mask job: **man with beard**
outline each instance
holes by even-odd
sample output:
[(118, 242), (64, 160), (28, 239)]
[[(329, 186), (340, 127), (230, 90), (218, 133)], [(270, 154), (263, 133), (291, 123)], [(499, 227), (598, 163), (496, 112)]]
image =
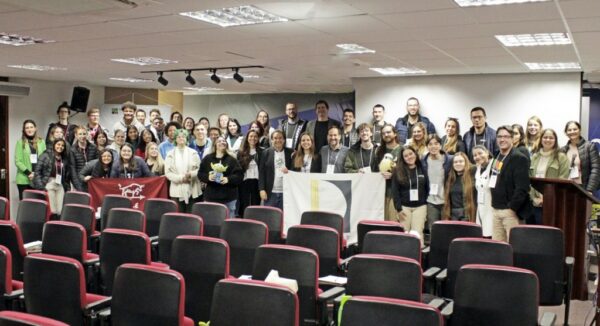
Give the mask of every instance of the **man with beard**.
[(355, 115), (353, 110), (348, 108), (349, 109), (344, 109), (343, 114), (343, 132), (341, 140), (342, 145), (349, 148), (355, 144), (359, 141), (359, 137), (357, 131), (355, 127)]
[(421, 115), (419, 111), (420, 109), (420, 104), (418, 98), (412, 97), (407, 100), (407, 115), (398, 119), (396, 122), (396, 129), (399, 136), (399, 140), (401, 144), (406, 144), (408, 139), (412, 138), (412, 130), (413, 126), (420, 122), (421, 122), (425, 125), (428, 135), (436, 134), (435, 127), (433, 124), (428, 118)]
[(122, 130), (127, 132), (127, 127), (131, 125), (135, 126), (140, 134), (144, 128), (145, 129), (144, 125), (135, 119), (135, 113), (138, 107), (132, 102), (127, 101), (123, 104), (121, 108), (123, 114), (123, 118), (119, 121), (114, 124), (113, 128), (113, 132), (117, 130)]
[(333, 126), (328, 129), (327, 138), (329, 144), (324, 146), (320, 149), (321, 169), (321, 173), (333, 174), (334, 173), (344, 173), (344, 166), (346, 157), (349, 149), (346, 147), (342, 146), (340, 140), (341, 136), (340, 128)]
[(328, 143), (328, 131), (333, 125), (341, 129), (341, 125), (339, 121), (332, 119), (330, 119), (328, 115), (329, 111), (329, 106), (327, 102), (323, 100), (318, 100), (315, 105), (315, 109), (317, 116), (317, 120), (313, 120), (308, 122), (306, 126), (306, 131), (313, 137), (315, 144), (315, 149), (320, 149)]
[(391, 179), (393, 175), (391, 168), (385, 171), (380, 171), (379, 167), (384, 158), (385, 157), (395, 163), (400, 153), (401, 147), (398, 141), (398, 136), (395, 128), (391, 125), (386, 125), (381, 129), (382, 137), (382, 145), (378, 147), (375, 153), (375, 158), (371, 168), (372, 171), (381, 173), (386, 180), (386, 188), (384, 212), (384, 218), (388, 221), (399, 221), (398, 213), (395, 208), (391, 188)]
[(372, 122), (373, 127), (372, 129), (373, 139), (373, 143), (378, 146), (382, 143), (382, 136), (381, 131), (384, 126), (390, 124), (384, 120), (385, 111), (385, 107), (381, 104), (377, 104), (373, 107), (372, 112), (373, 119)]
[(282, 119), (279, 124), (279, 129), (283, 131), (285, 138), (285, 148), (291, 149), (293, 151), (296, 147), (301, 134), (304, 132), (306, 125), (306, 121), (298, 118), (298, 110), (296, 104), (290, 102), (285, 105), (285, 111), (288, 119)]
[(358, 133), (360, 138), (360, 142), (358, 142), (351, 147), (346, 158), (345, 167), (346, 173), (370, 173), (372, 164), (374, 162), (377, 145), (374, 145), (372, 141), (372, 126), (367, 123), (361, 123), (358, 128)]

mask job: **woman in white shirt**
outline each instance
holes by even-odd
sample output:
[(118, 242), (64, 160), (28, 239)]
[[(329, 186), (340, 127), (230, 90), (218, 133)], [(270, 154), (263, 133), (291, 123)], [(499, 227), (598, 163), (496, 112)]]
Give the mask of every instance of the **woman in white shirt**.
[(169, 194), (171, 198), (177, 202), (179, 207), (179, 212), (190, 212), (193, 205), (199, 198), (202, 193), (199, 180), (197, 175), (200, 165), (200, 158), (195, 150), (188, 147), (188, 134), (186, 130), (182, 129), (178, 129), (175, 133), (175, 139), (176, 147), (172, 150), (168, 152), (165, 158), (165, 174), (170, 182)]
[(483, 234), (484, 237), (491, 237), (493, 229), (493, 209), (491, 205), (491, 192), (488, 184), (491, 172), (491, 167), (490, 160), (491, 156), (487, 148), (481, 145), (477, 145), (472, 150), (473, 158), (477, 167), (475, 175), (475, 186), (477, 194), (477, 202), (476, 223), (482, 226)]

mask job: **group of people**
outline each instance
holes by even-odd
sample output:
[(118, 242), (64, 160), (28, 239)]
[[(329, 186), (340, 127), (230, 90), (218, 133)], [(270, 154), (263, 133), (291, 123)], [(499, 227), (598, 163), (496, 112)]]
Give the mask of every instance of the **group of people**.
[(297, 105), (286, 103), (284, 119), (274, 128), (266, 111), (261, 110), (244, 135), (239, 120), (224, 114), (219, 115), (214, 127), (206, 116), (197, 120), (173, 111), (167, 124), (158, 109), (150, 110), (148, 125), (146, 112), (130, 102), (122, 104), (123, 119), (114, 124), (112, 135), (99, 123), (100, 113), (96, 107), (87, 111), (88, 123), (80, 126), (69, 124), (70, 107), (64, 102), (57, 109), (58, 122), (50, 125), (45, 139), (40, 138), (35, 121), (24, 120), (21, 139), (16, 144), (15, 158), (19, 196), (27, 188), (47, 190), (52, 213), (59, 216), (64, 192), (71, 187), (84, 192), (91, 178), (138, 178), (164, 174), (169, 181), (169, 196), (178, 202), (181, 211), (189, 211), (194, 203), (201, 200), (226, 204), (232, 216), (242, 216), (246, 206), (259, 204), (283, 208), (283, 175), (291, 171), (306, 173), (380, 173), (386, 180), (385, 219), (400, 221), (406, 229), (422, 235), (425, 228), (442, 219), (462, 220), (480, 223), (486, 236), (505, 241), (510, 228), (523, 222), (541, 224), (543, 196), (530, 187), (529, 177), (572, 179), (591, 193), (600, 187), (600, 159), (596, 147), (582, 137), (580, 124), (574, 120), (567, 123), (564, 131), (570, 141), (560, 148), (555, 130), (544, 129), (540, 117), (530, 117), (525, 128), (517, 124), (492, 128), (487, 122), (485, 108), (475, 106), (470, 113), (472, 125), (461, 137), (459, 119), (449, 118), (445, 123), (442, 138), (430, 120), (421, 114), (418, 98), (408, 98), (406, 105), (407, 114), (392, 124), (385, 121), (385, 107), (379, 104), (372, 107), (372, 120), (356, 126), (355, 111), (345, 108), (341, 122), (330, 118), (328, 102), (321, 100), (315, 104), (316, 120), (306, 121), (299, 118)]

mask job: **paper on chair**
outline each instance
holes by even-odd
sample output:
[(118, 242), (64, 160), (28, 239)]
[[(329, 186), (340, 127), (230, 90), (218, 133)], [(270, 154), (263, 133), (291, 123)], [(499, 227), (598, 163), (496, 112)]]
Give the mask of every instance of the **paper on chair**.
[(279, 277), (278, 271), (276, 270), (271, 270), (267, 276), (265, 280), (265, 282), (277, 284), (287, 287), (295, 293), (297, 293), (298, 289), (298, 285), (296, 280), (292, 279), (285, 278)]

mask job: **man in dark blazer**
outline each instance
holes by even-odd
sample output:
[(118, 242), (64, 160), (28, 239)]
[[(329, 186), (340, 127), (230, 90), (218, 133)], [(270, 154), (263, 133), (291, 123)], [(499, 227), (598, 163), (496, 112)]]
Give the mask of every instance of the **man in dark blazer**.
[(292, 167), (291, 150), (285, 147), (285, 134), (280, 130), (275, 130), (271, 136), (271, 142), (272, 146), (264, 150), (262, 154), (262, 158), (259, 164), (259, 190), (261, 199), (265, 206), (277, 207), (283, 210), (283, 175)]
[(327, 135), (328, 131), (332, 126), (336, 126), (341, 129), (341, 125), (339, 121), (329, 118), (329, 106), (327, 102), (323, 100), (318, 100), (315, 105), (315, 108), (317, 116), (317, 120), (313, 120), (308, 122), (306, 126), (306, 131), (313, 137), (315, 144), (315, 148), (318, 150), (324, 146), (328, 144)]

